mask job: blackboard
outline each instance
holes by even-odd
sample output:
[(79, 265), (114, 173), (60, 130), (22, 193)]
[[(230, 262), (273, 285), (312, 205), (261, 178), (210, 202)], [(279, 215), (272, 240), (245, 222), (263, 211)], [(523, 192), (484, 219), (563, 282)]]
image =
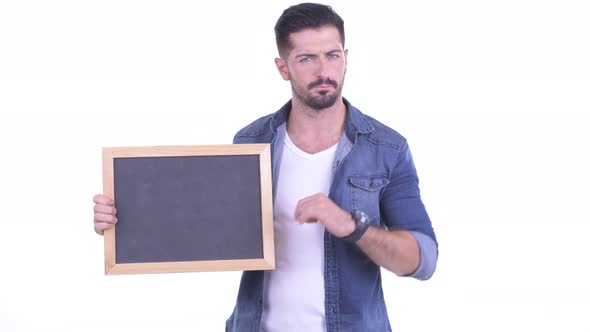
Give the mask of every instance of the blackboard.
[(114, 229), (105, 231), (105, 274), (116, 274), (274, 269), (274, 248), (272, 228), (272, 187), (270, 169), (270, 148), (268, 144), (241, 144), (237, 145), (103, 148), (103, 185), (104, 194), (115, 199), (118, 222)]

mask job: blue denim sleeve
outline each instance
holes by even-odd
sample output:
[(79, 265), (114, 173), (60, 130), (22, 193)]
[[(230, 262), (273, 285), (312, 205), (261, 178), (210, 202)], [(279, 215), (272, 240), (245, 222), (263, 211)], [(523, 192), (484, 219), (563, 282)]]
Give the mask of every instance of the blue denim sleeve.
[(389, 184), (383, 189), (380, 205), (382, 220), (389, 229), (400, 229), (410, 231), (416, 240), (420, 249), (420, 264), (417, 270), (409, 276), (422, 280), (430, 278), (435, 269), (438, 256), (438, 246), (435, 234), (429, 216), (421, 199), (419, 187), (419, 181), (411, 153), (405, 140), (399, 151), (396, 164), (390, 175)]
[(438, 251), (437, 246), (433, 239), (426, 235), (415, 231), (411, 233), (416, 240), (420, 251), (420, 262), (418, 267), (415, 272), (406, 276), (422, 280), (428, 280), (433, 274), (435, 270), (438, 257)]

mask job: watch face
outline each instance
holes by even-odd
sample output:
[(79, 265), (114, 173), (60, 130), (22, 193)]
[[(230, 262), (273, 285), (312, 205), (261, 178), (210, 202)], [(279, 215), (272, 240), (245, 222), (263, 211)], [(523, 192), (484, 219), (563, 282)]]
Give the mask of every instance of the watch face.
[(360, 220), (358, 220), (362, 223), (367, 223), (368, 221), (368, 220), (367, 216), (363, 213), (361, 213)]
[(354, 216), (357, 221), (358, 222), (364, 224), (369, 222), (369, 218), (368, 217), (364, 212), (359, 210), (355, 210), (354, 212)]

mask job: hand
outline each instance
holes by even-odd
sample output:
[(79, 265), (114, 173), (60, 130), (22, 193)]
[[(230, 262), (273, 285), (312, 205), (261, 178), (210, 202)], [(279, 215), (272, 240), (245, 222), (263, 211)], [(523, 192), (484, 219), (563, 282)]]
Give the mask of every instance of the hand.
[(342, 237), (350, 235), (355, 230), (355, 223), (350, 213), (342, 209), (323, 193), (318, 193), (318, 194), (305, 198), (299, 201), (295, 210), (295, 219), (301, 223), (308, 223), (319, 222), (325, 227), (328, 232), (337, 237)]
[(94, 204), (94, 229), (97, 234), (103, 235), (105, 230), (112, 228), (116, 224), (117, 220), (116, 214), (116, 210), (114, 206), (114, 201), (110, 198), (103, 195), (99, 194), (93, 197)]

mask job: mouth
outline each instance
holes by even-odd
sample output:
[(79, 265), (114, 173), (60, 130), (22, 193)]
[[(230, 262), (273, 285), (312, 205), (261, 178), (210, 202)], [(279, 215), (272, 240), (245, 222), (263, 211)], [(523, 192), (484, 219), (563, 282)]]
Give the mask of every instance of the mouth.
[(331, 88), (336, 89), (338, 85), (339, 84), (335, 81), (330, 79), (326, 79), (322, 80), (320, 79), (310, 84), (309, 87), (310, 90), (314, 89), (317, 90), (326, 90)]

